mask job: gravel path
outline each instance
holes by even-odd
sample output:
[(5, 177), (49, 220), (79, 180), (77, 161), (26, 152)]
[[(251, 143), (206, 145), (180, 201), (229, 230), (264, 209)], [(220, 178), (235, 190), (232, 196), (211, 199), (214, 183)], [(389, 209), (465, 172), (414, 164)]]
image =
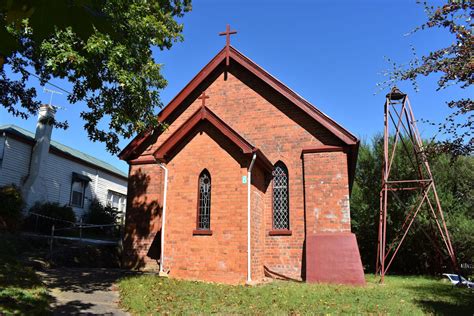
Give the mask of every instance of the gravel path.
[(60, 268), (56, 269), (49, 269), (39, 273), (50, 291), (50, 294), (54, 297), (54, 301), (52, 305), (53, 315), (131, 315), (118, 307), (119, 297), (118, 289), (113, 284), (120, 278), (127, 274), (126, 271), (115, 269), (97, 269), (75, 268)]

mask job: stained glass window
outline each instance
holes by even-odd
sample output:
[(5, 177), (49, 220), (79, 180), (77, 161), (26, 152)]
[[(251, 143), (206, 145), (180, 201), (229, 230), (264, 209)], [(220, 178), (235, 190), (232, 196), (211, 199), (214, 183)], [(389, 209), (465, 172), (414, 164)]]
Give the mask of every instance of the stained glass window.
[(273, 174), (273, 229), (278, 230), (289, 229), (289, 199), (288, 170), (285, 165), (281, 162), (277, 162), (274, 167)]
[(198, 212), (197, 229), (202, 230), (210, 230), (210, 219), (211, 197), (211, 178), (209, 173), (205, 168), (201, 173), (199, 177), (199, 201)]

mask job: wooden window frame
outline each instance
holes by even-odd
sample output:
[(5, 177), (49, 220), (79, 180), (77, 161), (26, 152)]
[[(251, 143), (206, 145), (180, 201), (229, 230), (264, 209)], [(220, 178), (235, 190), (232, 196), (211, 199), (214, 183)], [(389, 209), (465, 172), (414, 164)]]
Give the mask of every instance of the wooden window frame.
[[(75, 208), (79, 208), (83, 209), (84, 207), (85, 196), (85, 192), (87, 184), (87, 182), (82, 180), (74, 179), (71, 182), (70, 198), (70, 202), (69, 204), (70, 206)], [(73, 204), (73, 193), (79, 191), (74, 191), (73, 188), (75, 182), (83, 184), (82, 185), (82, 194), (81, 205)]]
[[(127, 195), (113, 190), (108, 189), (107, 192), (107, 205), (115, 209), (120, 214), (125, 214), (126, 210), (126, 203)], [(113, 206), (113, 200), (111, 204), (111, 202), (109, 199), (110, 197), (114, 197), (112, 196), (117, 196), (119, 197), (119, 201), (118, 204), (119, 204), (118, 208)], [(125, 204), (122, 204), (121, 202), (123, 198), (125, 202)], [(123, 207), (123, 209), (120, 208)]]
[[(71, 184), (70, 191), (70, 195), (69, 206), (76, 208), (80, 208), (83, 209), (85, 205), (85, 201), (86, 197), (85, 195), (87, 186), (91, 180), (89, 177), (80, 173), (72, 172)], [(75, 205), (72, 203), (73, 199), (73, 186), (75, 182), (82, 183), (82, 196), (81, 205)]]

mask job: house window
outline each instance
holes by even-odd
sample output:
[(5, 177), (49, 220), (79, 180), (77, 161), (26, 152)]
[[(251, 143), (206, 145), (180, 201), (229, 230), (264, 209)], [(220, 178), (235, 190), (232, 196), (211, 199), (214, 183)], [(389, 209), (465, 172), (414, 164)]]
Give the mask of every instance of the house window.
[(109, 206), (110, 206), (117, 210), (119, 214), (123, 214), (125, 213), (126, 205), (126, 195), (110, 190), (108, 190), (107, 202)]
[(210, 222), (211, 200), (211, 178), (209, 173), (205, 168), (201, 173), (199, 177), (198, 188), (198, 207), (197, 226), (197, 230), (210, 230)]
[(86, 190), (87, 185), (91, 180), (90, 178), (84, 175), (73, 172), (72, 175), (71, 194), (70, 201), (70, 205), (74, 207), (83, 208), (84, 206), (85, 188)]
[(78, 180), (74, 180), (72, 184), (71, 195), (71, 206), (82, 208), (84, 203), (85, 186), (85, 182), (83, 181)]
[(284, 163), (280, 161), (275, 164), (273, 172), (273, 230), (289, 230), (289, 199), (288, 170)]

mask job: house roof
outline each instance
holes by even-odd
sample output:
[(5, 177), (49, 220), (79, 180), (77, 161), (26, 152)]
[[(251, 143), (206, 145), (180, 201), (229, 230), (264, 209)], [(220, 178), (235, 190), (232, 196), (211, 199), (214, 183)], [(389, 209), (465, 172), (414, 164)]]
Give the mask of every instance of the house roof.
[[(242, 66), (253, 75), (257, 77), (270, 87), (293, 103), (295, 105), (328, 130), (346, 145), (351, 146), (358, 146), (358, 139), (347, 130), (281, 82), (235, 48), (230, 45), (229, 52), (229, 57), (231, 61), (237, 63)], [(224, 71), (225, 57), (225, 47), (174, 97), (171, 101), (158, 115), (158, 121), (167, 123), (166, 120), (189, 96), (192, 93), (219, 67)], [(160, 129), (156, 130), (149, 130), (136, 136), (122, 151), (118, 157), (123, 160), (129, 160), (141, 150), (143, 150), (142, 145), (155, 133), (160, 133)]]
[[(79, 160), (79, 161), (92, 166), (96, 167), (112, 174), (120, 177), (126, 179), (128, 178), (128, 175), (119, 169), (104, 161), (60, 143), (53, 140), (51, 140), (50, 146), (50, 150), (55, 153), (63, 155), (66, 158)], [(35, 143), (35, 134), (18, 126), (10, 124), (7, 125), (0, 125), (0, 134), (5, 133), (14, 136), (31, 144)]]
[(256, 154), (257, 162), (264, 167), (265, 170), (270, 172), (273, 168), (272, 164), (264, 154), (257, 148), (251, 144), (222, 120), (208, 108), (206, 106), (202, 106), (171, 135), (153, 154), (156, 159), (160, 161), (165, 162), (172, 151), (201, 123), (206, 122), (210, 124), (235, 145), (240, 149), (243, 154), (250, 155)]

